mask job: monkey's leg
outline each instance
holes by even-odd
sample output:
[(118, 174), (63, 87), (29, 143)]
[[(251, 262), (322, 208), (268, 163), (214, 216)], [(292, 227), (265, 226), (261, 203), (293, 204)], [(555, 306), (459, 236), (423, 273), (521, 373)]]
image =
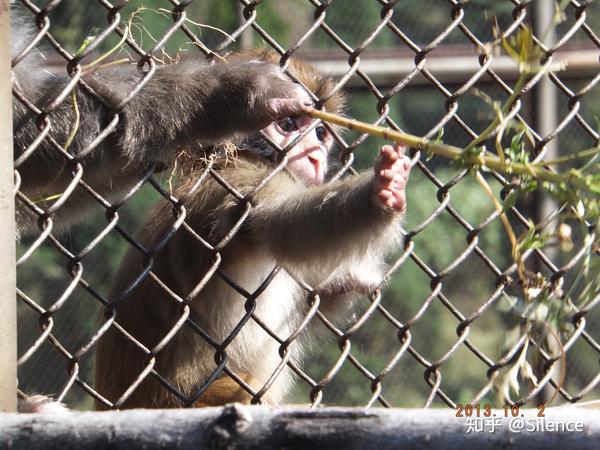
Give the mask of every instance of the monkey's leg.
[[(227, 376), (216, 379), (197, 401), (192, 405), (195, 407), (221, 406), (230, 403), (235, 403), (251, 404), (252, 396), (234, 380)], [(261, 385), (252, 375), (242, 374), (241, 377), (248, 385), (253, 386)]]

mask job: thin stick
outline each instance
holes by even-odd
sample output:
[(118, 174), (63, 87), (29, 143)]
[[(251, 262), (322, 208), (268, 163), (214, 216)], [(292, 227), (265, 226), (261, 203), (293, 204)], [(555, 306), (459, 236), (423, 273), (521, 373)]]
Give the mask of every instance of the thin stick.
[(566, 183), (585, 191), (600, 194), (600, 186), (592, 183), (583, 175), (572, 169), (565, 174), (557, 173), (532, 164), (512, 162), (502, 162), (496, 155), (485, 152), (479, 154), (465, 151), (458, 147), (442, 143), (432, 142), (424, 138), (355, 120), (346, 118), (309, 107), (305, 112), (308, 116), (353, 130), (379, 137), (402, 144), (423, 149), (436, 155), (452, 159), (464, 158), (463, 160), (466, 164), (490, 169), (503, 174), (531, 176), (539, 180), (555, 183)]
[(319, 119), (353, 130), (384, 138), (386, 140), (394, 141), (399, 143), (413, 147), (421, 147), (438, 155), (450, 158), (455, 158), (461, 155), (463, 150), (459, 147), (431, 142), (424, 138), (396, 131), (389, 128), (382, 127), (359, 121), (343, 117), (312, 108), (308, 108), (305, 113), (314, 118)]

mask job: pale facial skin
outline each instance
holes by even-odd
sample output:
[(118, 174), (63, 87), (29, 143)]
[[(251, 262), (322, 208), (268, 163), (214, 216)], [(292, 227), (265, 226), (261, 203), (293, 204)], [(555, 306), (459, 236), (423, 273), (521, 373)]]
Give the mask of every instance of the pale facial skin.
[[(405, 188), (411, 168), (410, 160), (404, 153), (406, 148), (399, 144), (382, 146), (374, 168), (373, 188), (372, 199), (375, 205), (398, 212), (404, 212), (406, 208), (406, 199)], [(333, 138), (324, 126), (319, 125), (308, 134), (294, 147), (288, 152), (288, 169), (309, 185), (319, 185), (323, 183), (326, 175), (328, 154), (333, 144)], [(271, 124), (263, 130), (280, 148), (284, 148), (309, 126), (313, 122), (309, 116), (294, 116)]]
[[(327, 160), (329, 151), (333, 144), (333, 139), (325, 127), (321, 125), (313, 130), (288, 152), (288, 169), (309, 185), (319, 185), (323, 183), (327, 170)], [(312, 123), (312, 119), (306, 116), (294, 116), (271, 124), (263, 130), (280, 148), (284, 148)]]

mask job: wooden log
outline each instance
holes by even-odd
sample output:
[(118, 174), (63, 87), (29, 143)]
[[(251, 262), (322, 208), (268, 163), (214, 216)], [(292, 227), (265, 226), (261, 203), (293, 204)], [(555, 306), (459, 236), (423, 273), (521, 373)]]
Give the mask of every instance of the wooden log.
[[(119, 412), (77, 412), (50, 415), (32, 414), (0, 414), (0, 448), (31, 450), (53, 448), (64, 450), (95, 449), (199, 449), (203, 448), (250, 449), (371, 449), (380, 450), (405, 448), (418, 449), (498, 449), (515, 448), (552, 450), (597, 449), (600, 441), (600, 411), (572, 406), (546, 409), (544, 418), (536, 417), (539, 410), (520, 410), (518, 418), (504, 417), (505, 410), (492, 410), (496, 417), (457, 417), (454, 410), (330, 408), (309, 409), (294, 407), (274, 407), (229, 405), (224, 407), (184, 410), (131, 410)], [(482, 431), (467, 430), (479, 424), (484, 427)], [(523, 428), (514, 428), (518, 420)]]

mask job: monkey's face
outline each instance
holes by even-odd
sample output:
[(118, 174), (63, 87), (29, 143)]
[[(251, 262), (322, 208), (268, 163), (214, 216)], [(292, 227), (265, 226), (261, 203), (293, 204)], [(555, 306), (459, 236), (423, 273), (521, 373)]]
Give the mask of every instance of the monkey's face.
[[(325, 127), (321, 125), (314, 129), (289, 151), (287, 168), (306, 183), (310, 185), (322, 184), (327, 170), (327, 162), (329, 151), (333, 143), (333, 138)], [(273, 141), (282, 148), (286, 146), (308, 127), (313, 122), (311, 118), (304, 116), (294, 116), (271, 124), (263, 130)]]

